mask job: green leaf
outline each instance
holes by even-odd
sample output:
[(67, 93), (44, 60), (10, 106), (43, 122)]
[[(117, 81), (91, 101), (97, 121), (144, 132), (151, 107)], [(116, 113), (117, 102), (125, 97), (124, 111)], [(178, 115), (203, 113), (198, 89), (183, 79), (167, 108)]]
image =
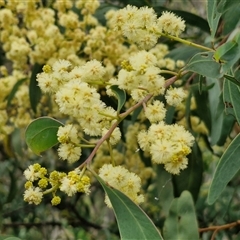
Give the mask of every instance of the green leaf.
[(42, 152), (52, 147), (58, 143), (57, 136), (57, 132), (59, 127), (64, 125), (62, 123), (52, 118), (48, 117), (41, 117), (31, 122), (28, 126), (25, 133), (25, 139), (28, 146), (34, 153), (38, 155)]
[(167, 216), (168, 214), (171, 203), (174, 198), (173, 191), (173, 186), (171, 176), (171, 174), (167, 172), (161, 164), (156, 164), (158, 165), (154, 166), (155, 176), (152, 183), (150, 188), (148, 188), (148, 203), (153, 204), (157, 210), (162, 212), (160, 213), (158, 215)]
[(221, 128), (222, 130), (224, 115), (223, 117), (224, 111), (224, 106), (221, 91), (220, 85), (217, 79), (215, 79), (207, 78), (207, 82), (210, 83), (208, 84), (215, 83), (214, 87), (213, 88), (209, 90), (208, 99), (209, 97), (209, 106), (211, 117), (211, 128), (210, 139), (212, 147), (214, 145), (215, 145), (218, 141), (221, 135)]
[[(230, 60), (234, 55), (233, 54), (234, 51), (236, 51), (237, 45), (237, 43), (233, 41), (228, 41), (230, 42), (227, 42), (223, 44), (219, 47), (216, 50), (214, 54), (214, 58), (215, 58), (217, 62), (222, 61), (222, 62)], [(231, 53), (230, 55), (228, 54)]]
[(161, 240), (163, 239), (160, 233), (151, 220), (143, 211), (140, 207), (135, 204), (134, 202), (121, 192), (111, 187), (107, 186), (101, 178), (95, 174), (95, 176), (100, 183), (104, 189), (110, 200), (116, 217), (121, 237), (121, 240), (139, 239), (144, 240)]
[(132, 115), (131, 118), (132, 123), (135, 123), (137, 119), (143, 108), (141, 105), (140, 107), (139, 107), (135, 110), (134, 110)]
[(218, 164), (213, 177), (209, 191), (208, 198), (208, 202), (209, 204), (213, 204), (217, 199), (230, 181), (240, 169), (240, 157), (239, 159), (240, 151), (240, 135), (238, 135), (231, 143), (226, 150), (222, 156)]
[(240, 56), (240, 33), (237, 33), (235, 37), (231, 40), (223, 44), (219, 47), (217, 49), (215, 53), (214, 52), (214, 57), (216, 60), (216, 61), (221, 63), (222, 65), (222, 71), (225, 73), (239, 60)]
[(105, 26), (106, 26), (106, 20), (105, 15), (108, 11), (113, 10), (119, 10), (120, 8), (120, 6), (117, 6), (117, 5), (110, 2), (106, 3), (104, 3), (104, 2), (100, 4), (99, 9), (98, 7), (95, 13), (94, 12), (94, 17), (96, 17), (101, 24)]
[(30, 79), (29, 90), (29, 94), (30, 102), (32, 110), (36, 113), (37, 109), (37, 106), (40, 100), (41, 96), (41, 91), (36, 80), (36, 75), (42, 71), (42, 65), (40, 65), (36, 63), (33, 67), (32, 70), (32, 74)]
[(191, 90), (194, 96), (196, 103), (197, 108), (192, 111), (195, 114), (204, 122), (208, 130), (210, 131), (212, 126), (211, 125), (211, 115), (209, 107), (208, 91), (214, 85), (209, 85), (211, 86), (204, 86), (203, 89), (202, 93), (200, 94), (198, 90), (198, 86), (197, 85), (195, 89), (193, 85), (191, 88)]
[(223, 96), (224, 100), (225, 108), (226, 113), (235, 116), (235, 117), (239, 124), (240, 122), (240, 107), (239, 103), (240, 93), (240, 87), (230, 81), (224, 80), (223, 92)]
[(166, 220), (164, 224), (163, 235), (164, 233), (164, 239), (167, 240), (175, 240), (192, 239), (196, 240), (199, 239), (198, 228), (195, 211), (194, 205), (191, 194), (188, 191), (184, 191), (179, 198), (173, 200), (173, 201), (170, 208), (169, 215)]
[(226, 140), (228, 136), (229, 138), (231, 131), (232, 133), (232, 130), (236, 121), (235, 120), (234, 116), (230, 115), (228, 115), (224, 114), (223, 117), (224, 115), (223, 121), (220, 137), (217, 142), (217, 145), (222, 146), (226, 143)]
[(224, 24), (223, 25), (223, 30), (222, 35), (225, 36), (234, 31), (237, 29), (237, 25), (239, 21), (239, 16), (240, 2), (238, 1), (226, 1), (229, 3), (234, 3), (239, 5), (237, 6), (233, 5), (227, 12), (226, 10), (223, 16), (222, 16)]
[(224, 80), (223, 87), (223, 99), (225, 107), (225, 110), (226, 114), (230, 114), (234, 116), (235, 116), (234, 109), (233, 111), (233, 106), (230, 94), (229, 81), (228, 82), (225, 78)]
[(0, 236), (0, 240), (22, 240), (20, 238), (14, 237), (4, 236)]
[(225, 74), (224, 73), (224, 78), (231, 81), (233, 83), (239, 86), (240, 86), (240, 81), (233, 76), (232, 76)]
[(176, 60), (182, 60), (186, 62), (187, 61), (193, 56), (198, 53), (200, 52), (200, 50), (196, 48), (190, 46), (186, 46), (182, 45), (183, 46), (178, 46), (180, 47), (175, 48), (169, 52), (166, 56), (168, 59), (168, 57), (173, 59)]
[(28, 78), (24, 78), (24, 79), (19, 80), (13, 87), (10, 93), (7, 98), (7, 107), (9, 107), (11, 103), (11, 102), (15, 95), (18, 89), (27, 79)]
[(174, 119), (176, 112), (176, 108), (172, 106), (168, 106), (167, 109), (166, 113), (165, 122), (167, 124), (172, 124), (175, 119)]
[(186, 70), (194, 72), (207, 77), (214, 78), (219, 78), (222, 76), (221, 69), (221, 64), (217, 63), (213, 58), (214, 53), (212, 52), (200, 52), (202, 53), (197, 53), (197, 54), (193, 56), (184, 68), (184, 70)]
[(220, 0), (222, 1), (219, 1), (219, 3), (217, 7), (218, 12), (221, 13), (225, 12), (231, 8), (238, 8), (240, 4), (240, 2), (238, 1)]
[(179, 197), (184, 190), (188, 190), (192, 195), (194, 199), (194, 201), (197, 201), (198, 195), (202, 182), (202, 175), (203, 171), (202, 160), (202, 155), (200, 150), (197, 144), (196, 143), (193, 147), (192, 152), (188, 157), (189, 161), (188, 162), (188, 167), (184, 170), (178, 175), (173, 175), (172, 177), (172, 181), (174, 189), (174, 195), (175, 197)]
[(234, 115), (235, 116), (238, 123), (240, 124), (240, 107), (239, 103), (240, 95), (240, 88), (236, 85), (233, 83), (229, 81), (228, 80), (229, 91), (230, 95), (231, 103), (233, 107)]
[(126, 94), (124, 90), (120, 89), (119, 88), (117, 85), (114, 85), (110, 87), (111, 89), (115, 94), (118, 100), (118, 103), (117, 112), (120, 113), (120, 111), (124, 105), (126, 101)]
[(201, 75), (199, 75), (199, 82), (198, 80), (199, 84), (199, 93), (201, 96), (201, 94), (203, 90), (203, 83), (204, 77)]
[(211, 38), (213, 39), (216, 33), (219, 21), (222, 14), (223, 13), (218, 12), (217, 6), (218, 2), (218, 0), (211, 0), (207, 1), (207, 18), (210, 29), (211, 34)]

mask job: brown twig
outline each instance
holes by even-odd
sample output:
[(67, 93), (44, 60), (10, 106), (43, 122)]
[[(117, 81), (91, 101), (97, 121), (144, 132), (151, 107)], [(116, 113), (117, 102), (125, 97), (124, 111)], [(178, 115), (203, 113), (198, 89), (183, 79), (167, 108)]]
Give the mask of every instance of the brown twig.
[(218, 231), (225, 230), (223, 229), (228, 229), (234, 227), (238, 225), (240, 225), (240, 220), (238, 220), (238, 221), (223, 225), (217, 226), (212, 226), (204, 228), (200, 228), (199, 231), (199, 233), (210, 231), (214, 231), (212, 236), (211, 239), (212, 240), (214, 240), (216, 235), (217, 235)]
[[(145, 98), (140, 101), (133, 106), (129, 108), (126, 112), (120, 114), (119, 116), (119, 120), (114, 123), (108, 131), (97, 143), (95, 147), (89, 156), (78, 168), (82, 168), (85, 164), (89, 164), (92, 160), (100, 146), (104, 143), (103, 142), (109, 138), (114, 130), (119, 124), (122, 121), (131, 113), (139, 107), (148, 102), (153, 96), (152, 94), (148, 94)], [(184, 71), (182, 72), (176, 76), (173, 77), (165, 81), (165, 88), (167, 88), (171, 85), (177, 80), (187, 73), (187, 71)]]

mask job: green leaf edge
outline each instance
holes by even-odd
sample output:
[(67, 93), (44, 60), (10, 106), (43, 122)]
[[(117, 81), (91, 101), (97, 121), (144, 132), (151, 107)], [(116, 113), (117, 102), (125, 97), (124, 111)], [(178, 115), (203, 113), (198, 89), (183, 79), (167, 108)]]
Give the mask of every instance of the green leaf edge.
[(230, 75), (224, 74), (224, 78), (225, 78), (235, 84), (239, 86), (240, 86), (240, 81), (235, 78), (235, 77)]
[[(32, 139), (34, 137), (28, 138), (26, 133), (27, 133), (29, 126), (35, 122), (41, 119), (50, 119), (56, 122), (60, 123), (60, 126), (64, 126), (64, 124), (57, 120), (53, 118), (49, 117), (40, 117), (36, 119), (31, 122), (27, 127), (25, 131), (25, 140), (27, 145), (36, 155), (40, 155), (41, 152), (37, 152), (33, 150), (31, 146), (29, 145), (28, 140)], [(57, 143), (53, 145), (47, 149), (45, 149), (45, 151), (56, 145), (58, 142), (55, 142)], [(50, 126), (45, 126), (48, 127)], [(37, 132), (36, 134), (38, 134)]]
[(126, 101), (126, 95), (125, 91), (119, 88), (118, 85), (114, 85), (110, 87), (110, 88), (114, 93), (116, 96), (118, 100), (118, 103), (117, 112), (120, 113), (120, 111), (124, 105)]
[[(124, 194), (120, 191), (111, 187), (109, 187), (105, 184), (104, 180), (100, 178), (97, 174), (90, 170), (91, 171), (102, 186), (106, 194), (109, 196), (107, 192), (109, 191), (113, 193), (115, 195), (121, 195), (121, 197), (127, 198), (129, 202), (130, 200), (149, 221), (152, 225), (155, 230), (156, 230), (156, 234), (160, 235), (158, 239), (156, 238), (150, 240), (163, 240), (163, 239), (159, 231), (156, 227), (152, 221), (142, 209), (137, 205), (129, 198)], [(119, 224), (119, 220), (113, 205), (113, 209), (113, 210), (115, 214), (119, 228), (119, 231), (121, 236), (121, 240), (131, 240), (128, 238), (122, 237), (122, 235), (123, 235)], [(110, 197), (109, 198), (110, 200), (112, 204), (113, 204)], [(147, 240), (147, 238), (143, 238), (145, 239)]]
[[(226, 168), (225, 156), (229, 154), (229, 152), (231, 152), (230, 156), (235, 153), (232, 150), (232, 148), (236, 150), (236, 149), (240, 148), (239, 144), (240, 142), (240, 133), (238, 136), (234, 138), (234, 139), (228, 147), (224, 153), (219, 161), (215, 171), (213, 177), (209, 190), (207, 201), (210, 205), (214, 203), (219, 197), (220, 195), (224, 190), (228, 183), (240, 169), (240, 165), (238, 168), (233, 168), (231, 172), (232, 173), (230, 177), (229, 174), (223, 173), (225, 174), (219, 175), (219, 173), (220, 171), (218, 171), (220, 167), (220, 170), (224, 167)], [(224, 176), (225, 180), (223, 183), (223, 181), (219, 181), (219, 178), (224, 179), (220, 176)], [(218, 187), (217, 191), (213, 188)]]
[(23, 83), (24, 82), (28, 79), (26, 78), (24, 78), (16, 82), (7, 98), (7, 107), (9, 107), (11, 103), (11, 102), (15, 95), (18, 89)]

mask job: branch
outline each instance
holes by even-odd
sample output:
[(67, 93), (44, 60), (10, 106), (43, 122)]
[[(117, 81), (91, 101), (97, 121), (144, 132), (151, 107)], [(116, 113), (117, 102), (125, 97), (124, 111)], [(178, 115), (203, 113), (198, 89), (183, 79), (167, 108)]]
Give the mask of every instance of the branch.
[[(133, 106), (129, 108), (126, 112), (120, 114), (119, 116), (119, 120), (116, 121), (111, 127), (108, 131), (97, 143), (95, 147), (89, 156), (78, 168), (80, 168), (80, 169), (86, 164), (90, 164), (97, 151), (103, 143), (103, 142), (109, 138), (114, 130), (119, 124), (122, 121), (130, 114), (139, 107), (147, 103), (153, 96), (153, 94), (148, 94), (148, 95), (143, 98), (143, 99)], [(187, 73), (189, 71), (182, 71), (184, 72), (180, 72), (177, 76), (173, 76), (173, 77), (166, 80), (165, 84), (165, 88), (167, 88), (171, 85), (177, 80)]]
[(178, 37), (173, 36), (165, 33), (161, 33), (161, 37), (162, 36), (169, 38), (169, 39), (177, 41), (182, 43), (186, 45), (192, 46), (193, 47), (198, 48), (205, 51), (215, 52), (215, 50), (202, 45), (197, 44), (189, 41), (187, 40), (182, 39)]
[(216, 235), (218, 231), (231, 228), (234, 227), (238, 225), (240, 225), (240, 220), (238, 220), (235, 222), (223, 225), (217, 226), (212, 226), (204, 228), (200, 228), (199, 230), (199, 234), (200, 233), (208, 231), (214, 231), (212, 236), (211, 239), (212, 240), (214, 240)]

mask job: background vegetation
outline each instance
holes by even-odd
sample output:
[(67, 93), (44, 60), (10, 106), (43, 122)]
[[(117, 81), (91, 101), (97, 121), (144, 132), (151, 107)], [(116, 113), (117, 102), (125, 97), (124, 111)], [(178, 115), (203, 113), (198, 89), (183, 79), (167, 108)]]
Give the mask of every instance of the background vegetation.
[[(129, 4), (139, 7), (144, 6), (153, 7), (159, 17), (164, 10), (172, 11), (185, 20), (187, 25), (186, 30), (181, 37), (195, 43), (215, 49), (219, 49), (218, 54), (206, 56), (207, 60), (202, 64), (191, 58), (198, 55), (203, 50), (162, 37), (158, 41), (168, 46), (170, 52), (164, 57), (176, 60), (183, 60), (189, 64), (186, 69), (190, 71), (183, 79), (183, 84), (188, 90), (188, 96), (183, 109), (170, 109), (166, 118), (167, 124), (183, 121), (188, 130), (192, 132), (197, 140), (189, 157), (189, 167), (177, 176), (168, 173), (160, 166), (152, 166), (150, 159), (137, 151), (145, 165), (154, 169), (155, 174), (145, 182), (143, 189), (147, 194), (145, 203), (141, 206), (157, 227), (164, 233), (163, 229), (170, 229), (174, 232), (175, 219), (173, 206), (182, 203), (176, 201), (180, 196), (188, 198), (189, 195), (180, 195), (186, 190), (191, 193), (193, 200), (189, 209), (195, 209), (191, 214), (195, 219), (192, 224), (198, 224), (199, 239), (240, 239), (239, 173), (237, 173), (240, 168), (239, 159), (239, 142), (237, 138), (239, 131), (239, 110), (238, 101), (240, 93), (239, 86), (239, 59), (240, 53), (239, 44), (239, 14), (240, 6), (238, 1), (209, 0), (208, 2), (203, 1), (137, 0), (126, 0), (122, 1), (102, 1), (100, 6), (94, 15), (104, 27), (106, 23), (104, 15), (109, 9), (120, 9)], [(57, 160), (55, 147), (45, 152), (39, 157), (32, 153), (26, 145), (24, 135), (26, 127), (33, 119), (42, 116), (52, 116), (48, 109), (37, 110), (40, 101), (44, 101), (36, 82), (36, 74), (42, 71), (43, 62), (32, 61), (28, 60), (28, 69), (22, 69), (24, 77), (19, 79), (17, 83), (13, 84), (7, 95), (1, 96), (1, 110), (5, 109), (9, 120), (4, 123), (11, 129), (11, 133), (0, 135), (0, 239), (4, 239), (8, 236), (13, 236), (28, 240), (33, 239), (60, 240), (71, 239), (119, 239), (119, 231), (113, 211), (105, 206), (103, 190), (98, 182), (93, 182), (90, 195), (78, 194), (72, 197), (62, 196), (62, 203), (53, 208), (50, 203), (50, 197), (45, 197), (40, 205), (29, 205), (23, 201), (24, 183), (23, 171), (31, 164), (38, 162), (49, 170), (57, 169), (69, 172), (74, 167)], [(9, 72), (8, 78), (10, 83), (14, 67), (13, 61), (4, 49), (4, 45), (2, 41), (0, 64), (5, 66)], [(212, 179), (220, 159), (225, 152), (219, 175), (215, 174), (217, 182), (212, 188), (212, 195), (207, 200)], [(52, 8), (55, 1), (44, 1), (40, 3), (45, 7)], [(28, 90), (24, 96), (19, 96), (18, 91), (22, 86), (26, 86)], [(132, 125), (130, 120), (121, 127), (121, 131), (126, 134), (128, 125)], [(85, 150), (80, 161), (84, 161), (90, 153), (90, 150)], [(164, 239), (178, 239), (165, 231)], [(89, 58), (79, 49), (77, 55), (81, 58)], [(107, 98), (103, 100), (116, 107), (116, 103)], [(2, 70), (0, 85), (6, 84)], [(30, 112), (28, 116), (20, 115), (21, 111)], [(23, 110), (20, 110), (20, 100), (25, 104)], [(213, 187), (218, 184), (222, 186), (222, 191)], [(0, 116), (0, 131), (4, 132), (3, 127)], [(115, 66), (121, 67), (116, 59)], [(235, 138), (235, 145), (229, 145)], [(21, 14), (19, 14), (19, 24), (21, 24)], [(191, 102), (195, 98), (194, 107)], [(82, 15), (78, 13), (81, 20)], [(186, 231), (184, 237), (188, 236)], [(166, 74), (166, 78), (171, 77)], [(184, 227), (191, 228), (189, 225)]]

